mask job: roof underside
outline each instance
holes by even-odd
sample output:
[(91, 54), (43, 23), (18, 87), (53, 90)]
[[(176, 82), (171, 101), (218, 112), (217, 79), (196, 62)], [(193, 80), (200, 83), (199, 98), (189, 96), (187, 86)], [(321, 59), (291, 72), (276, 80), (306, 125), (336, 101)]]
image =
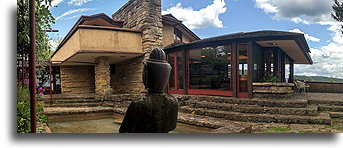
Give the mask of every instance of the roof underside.
[(308, 45), (305, 39), (303, 34), (297, 33), (278, 31), (256, 31), (258, 32), (238, 33), (232, 34), (214, 37), (196, 41), (190, 43), (184, 44), (174, 44), (169, 46), (164, 49), (167, 52), (171, 52), (183, 49), (197, 48), (217, 44), (227, 44), (237, 42), (243, 42), (254, 41), (262, 47), (278, 47), (284, 51), (288, 56), (294, 60), (295, 64), (313, 64), (312, 60), (309, 54), (310, 52)]

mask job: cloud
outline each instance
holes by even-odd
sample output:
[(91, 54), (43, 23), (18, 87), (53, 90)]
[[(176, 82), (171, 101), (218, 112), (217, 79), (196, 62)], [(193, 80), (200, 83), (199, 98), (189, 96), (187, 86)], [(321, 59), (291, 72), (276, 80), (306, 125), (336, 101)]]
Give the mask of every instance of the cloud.
[[(338, 23), (333, 20), (330, 15), (332, 8), (333, 0), (254, 0), (255, 4), (255, 7), (262, 9), (265, 13), (273, 15), (272, 19), (283, 20), (287, 20), (292, 21), (296, 23), (311, 24), (316, 24), (328, 26), (328, 30), (332, 32), (331, 37), (327, 44), (319, 48), (311, 48), (311, 52), (310, 54), (314, 62), (314, 65), (295, 65), (295, 73), (299, 75), (318, 76), (329, 76), (334, 77), (343, 78), (343, 37), (340, 30), (340, 25), (343, 23)], [(304, 33), (298, 29), (291, 30), (291, 32), (303, 33), (306, 39), (313, 42), (318, 42), (321, 41), (317, 38)]]
[(94, 8), (80, 8), (82, 9), (78, 9), (70, 10), (55, 18), (57, 19), (55, 19), (56, 21), (62, 18), (70, 15), (76, 13), (80, 13), (81, 12), (95, 10)]
[(270, 13), (274, 14), (273, 18), (275, 19), (284, 20), (291, 20), (294, 22), (299, 23), (301, 22), (307, 24), (317, 22), (325, 22), (332, 21), (330, 14), (332, 10), (331, 9), (333, 2), (332, 0), (254, 0), (255, 3), (255, 7), (262, 9), (265, 13)]
[(93, 1), (91, 0), (70, 0), (68, 3), (68, 5), (80, 6), (88, 2)]
[(223, 22), (219, 19), (219, 15), (225, 13), (227, 9), (225, 6), (226, 6), (226, 4), (224, 0), (214, 0), (212, 4), (205, 7), (197, 11), (190, 7), (182, 7), (182, 3), (177, 3), (176, 5), (172, 7), (162, 11), (162, 14), (171, 14), (173, 15), (180, 20), (183, 21), (184, 24), (191, 29), (196, 29), (205, 28), (211, 26), (213, 26), (219, 28), (223, 28)]
[(53, 0), (51, 3), (52, 7), (56, 6), (60, 3), (64, 1), (62, 0)]
[(307, 39), (309, 41), (315, 42), (319, 42), (320, 40), (320, 39), (309, 35), (303, 32), (299, 29), (291, 29), (293, 30), (289, 30), (289, 32), (301, 33), (304, 34), (305, 39)]

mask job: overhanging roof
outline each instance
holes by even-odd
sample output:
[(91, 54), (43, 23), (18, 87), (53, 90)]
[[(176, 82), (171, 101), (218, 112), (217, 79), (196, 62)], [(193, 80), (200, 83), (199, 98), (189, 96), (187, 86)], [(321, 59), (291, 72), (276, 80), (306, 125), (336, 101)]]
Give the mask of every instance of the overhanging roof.
[[(204, 39), (184, 44), (174, 44), (163, 49), (167, 52), (171, 52), (176, 51), (182, 49), (197, 48), (206, 46), (210, 45), (221, 44), (227, 44), (235, 42), (244, 42), (253, 41), (263, 47), (278, 47), (280, 48), (295, 61), (295, 64), (314, 64), (309, 54), (310, 50), (306, 41), (303, 34), (299, 33), (288, 32), (280, 31), (258, 31), (254, 32), (240, 33), (231, 34)], [(271, 43), (277, 43), (273, 45), (268, 45)]]
[(182, 22), (183, 21), (178, 20), (177, 18), (170, 14), (167, 14), (162, 16), (162, 20), (165, 22), (167, 22), (173, 25), (178, 26), (179, 26), (181, 30), (182, 30), (188, 34), (189, 34), (190, 37), (194, 38), (194, 40), (200, 40), (200, 38), (193, 32), (185, 26)]

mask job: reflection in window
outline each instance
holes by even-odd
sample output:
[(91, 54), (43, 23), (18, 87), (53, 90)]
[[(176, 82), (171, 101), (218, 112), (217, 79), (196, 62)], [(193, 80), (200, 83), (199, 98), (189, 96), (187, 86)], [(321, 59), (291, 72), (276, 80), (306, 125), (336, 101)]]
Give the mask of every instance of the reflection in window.
[(169, 88), (171, 89), (175, 89), (174, 76), (174, 58), (173, 54), (168, 54), (168, 61), (172, 68), (170, 75), (169, 82)]
[(177, 61), (177, 77), (178, 75), (177, 80), (178, 80), (177, 85), (177, 89), (184, 89), (184, 79), (185, 71), (184, 58), (183, 53), (184, 52), (180, 51), (176, 53)]
[(247, 50), (247, 44), (238, 44), (238, 48), (239, 66), (239, 92), (247, 92), (248, 80), (248, 64), (247, 59), (248, 61)]
[(198, 49), (192, 49), (188, 52), (190, 52), (190, 60), (189, 64), (190, 70), (190, 89), (203, 89), (226, 90), (230, 90), (231, 88), (230, 79), (231, 81), (231, 46), (213, 46), (211, 47), (206, 47)]

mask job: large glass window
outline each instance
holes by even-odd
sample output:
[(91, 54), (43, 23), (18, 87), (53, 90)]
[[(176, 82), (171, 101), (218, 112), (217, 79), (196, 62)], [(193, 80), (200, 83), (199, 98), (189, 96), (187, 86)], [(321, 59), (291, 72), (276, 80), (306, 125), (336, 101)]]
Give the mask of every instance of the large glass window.
[(247, 92), (248, 80), (248, 64), (247, 59), (248, 61), (247, 50), (247, 44), (238, 44), (238, 50), (239, 68), (239, 92)]
[(174, 54), (168, 54), (168, 61), (172, 68), (170, 75), (169, 82), (169, 89), (175, 89), (174, 72), (175, 74), (174, 69), (175, 65), (174, 67), (175, 63), (174, 65)]
[(196, 49), (191, 49), (190, 52), (189, 70), (190, 76), (189, 75), (190, 81), (190, 89), (202, 89), (225, 90), (231, 90), (231, 46), (212, 46)]

